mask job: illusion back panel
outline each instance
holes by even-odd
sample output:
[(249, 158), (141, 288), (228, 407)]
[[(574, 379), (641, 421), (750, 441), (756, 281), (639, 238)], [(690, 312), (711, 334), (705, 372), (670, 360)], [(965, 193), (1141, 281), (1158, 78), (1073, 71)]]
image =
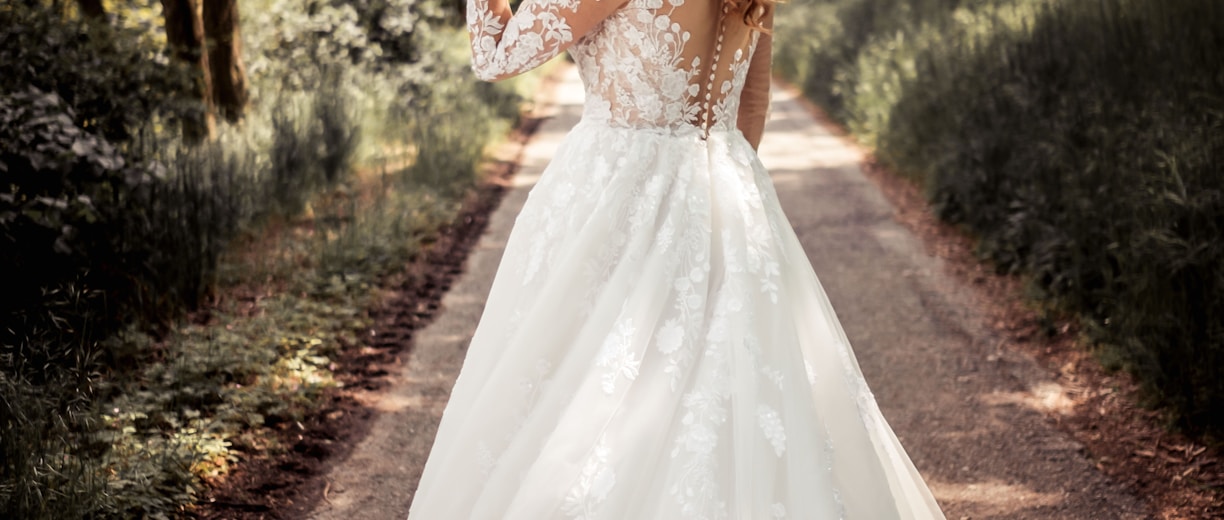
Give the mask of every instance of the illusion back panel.
[(585, 117), (628, 127), (696, 128), (705, 132), (734, 128), (739, 98), (759, 33), (744, 24), (742, 11), (729, 11), (721, 0), (632, 0), (578, 42), (572, 51), (583, 75), (589, 97)]

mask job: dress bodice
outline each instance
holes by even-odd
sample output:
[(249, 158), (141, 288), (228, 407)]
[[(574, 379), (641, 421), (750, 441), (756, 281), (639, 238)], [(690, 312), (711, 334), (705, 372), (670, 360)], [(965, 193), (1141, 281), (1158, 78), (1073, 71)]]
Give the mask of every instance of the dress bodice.
[(581, 73), (588, 94), (583, 117), (619, 126), (682, 129), (690, 127), (706, 130), (734, 129), (739, 100), (758, 33), (750, 30), (736, 19), (721, 16), (721, 0), (632, 0), (575, 45), (571, 51)]
[[(732, 12), (722, 0), (525, 0), (513, 17), (503, 0), (469, 0), (468, 21), (472, 36), (473, 68), (481, 79), (495, 80), (521, 73), (568, 49), (578, 65), (587, 93), (583, 119), (615, 126), (708, 134), (714, 131), (735, 129), (741, 110), (741, 96), (751, 76), (762, 78), (768, 91), (768, 47), (762, 60), (753, 60), (763, 34), (743, 23), (744, 12)], [(763, 121), (765, 97), (753, 108)]]

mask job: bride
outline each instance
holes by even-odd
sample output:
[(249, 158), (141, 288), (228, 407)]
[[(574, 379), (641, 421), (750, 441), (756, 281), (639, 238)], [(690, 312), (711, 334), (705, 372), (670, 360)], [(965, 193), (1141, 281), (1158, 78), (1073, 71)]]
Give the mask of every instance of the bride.
[(452, 393), (410, 512), (412, 520), (932, 519), (944, 516), (875, 404), (834, 313), (778, 203), (771, 183), (756, 154), (768, 106), (772, 0), (526, 0), (515, 14), (505, 0), (467, 0), (474, 70), (482, 80), (498, 80), (524, 72), (568, 49), (578, 66), (587, 92), (582, 120), (566, 138), (518, 217), (481, 320)]

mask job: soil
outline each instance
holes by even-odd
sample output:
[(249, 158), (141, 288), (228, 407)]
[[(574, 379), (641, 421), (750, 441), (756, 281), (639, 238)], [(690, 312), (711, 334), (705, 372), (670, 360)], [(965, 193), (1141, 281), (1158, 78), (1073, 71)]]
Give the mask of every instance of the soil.
[[(367, 432), (377, 412), (369, 406), (369, 396), (386, 388), (389, 375), (397, 372), (412, 343), (413, 334), (429, 323), (439, 308), (439, 302), (463, 267), (469, 252), (486, 227), (491, 211), (496, 208), (517, 166), (517, 156), (489, 162), (482, 182), (465, 199), (456, 222), (439, 230), (437, 239), (407, 265), (404, 271), (384, 282), (385, 302), (370, 313), (375, 325), (358, 336), (366, 339), (361, 344), (344, 345), (335, 365), (334, 378), (341, 384), (325, 398), (323, 405), (303, 422), (279, 425), (276, 432), (280, 452), (259, 454), (240, 461), (224, 479), (209, 483), (198, 506), (189, 514), (200, 519), (294, 519), (306, 517), (320, 499), (327, 500), (329, 483), (323, 478), (330, 462), (343, 459)], [(524, 115), (509, 137), (508, 148), (521, 149), (543, 119)]]

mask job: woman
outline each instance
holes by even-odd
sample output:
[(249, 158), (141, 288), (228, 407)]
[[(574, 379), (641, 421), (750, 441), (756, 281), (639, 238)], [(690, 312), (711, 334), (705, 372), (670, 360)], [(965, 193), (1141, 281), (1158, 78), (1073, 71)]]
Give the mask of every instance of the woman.
[(756, 154), (768, 102), (772, 0), (534, 0), (526, 0), (515, 14), (504, 0), (468, 0), (474, 71), (481, 79), (496, 80), (519, 74), (568, 49), (579, 66), (587, 94), (583, 115), (532, 192), (517, 221), (412, 505), (412, 520), (571, 519), (644, 520), (715, 519), (942, 519), (935, 501), (875, 405), (835, 315), (777, 201), (771, 183)]

